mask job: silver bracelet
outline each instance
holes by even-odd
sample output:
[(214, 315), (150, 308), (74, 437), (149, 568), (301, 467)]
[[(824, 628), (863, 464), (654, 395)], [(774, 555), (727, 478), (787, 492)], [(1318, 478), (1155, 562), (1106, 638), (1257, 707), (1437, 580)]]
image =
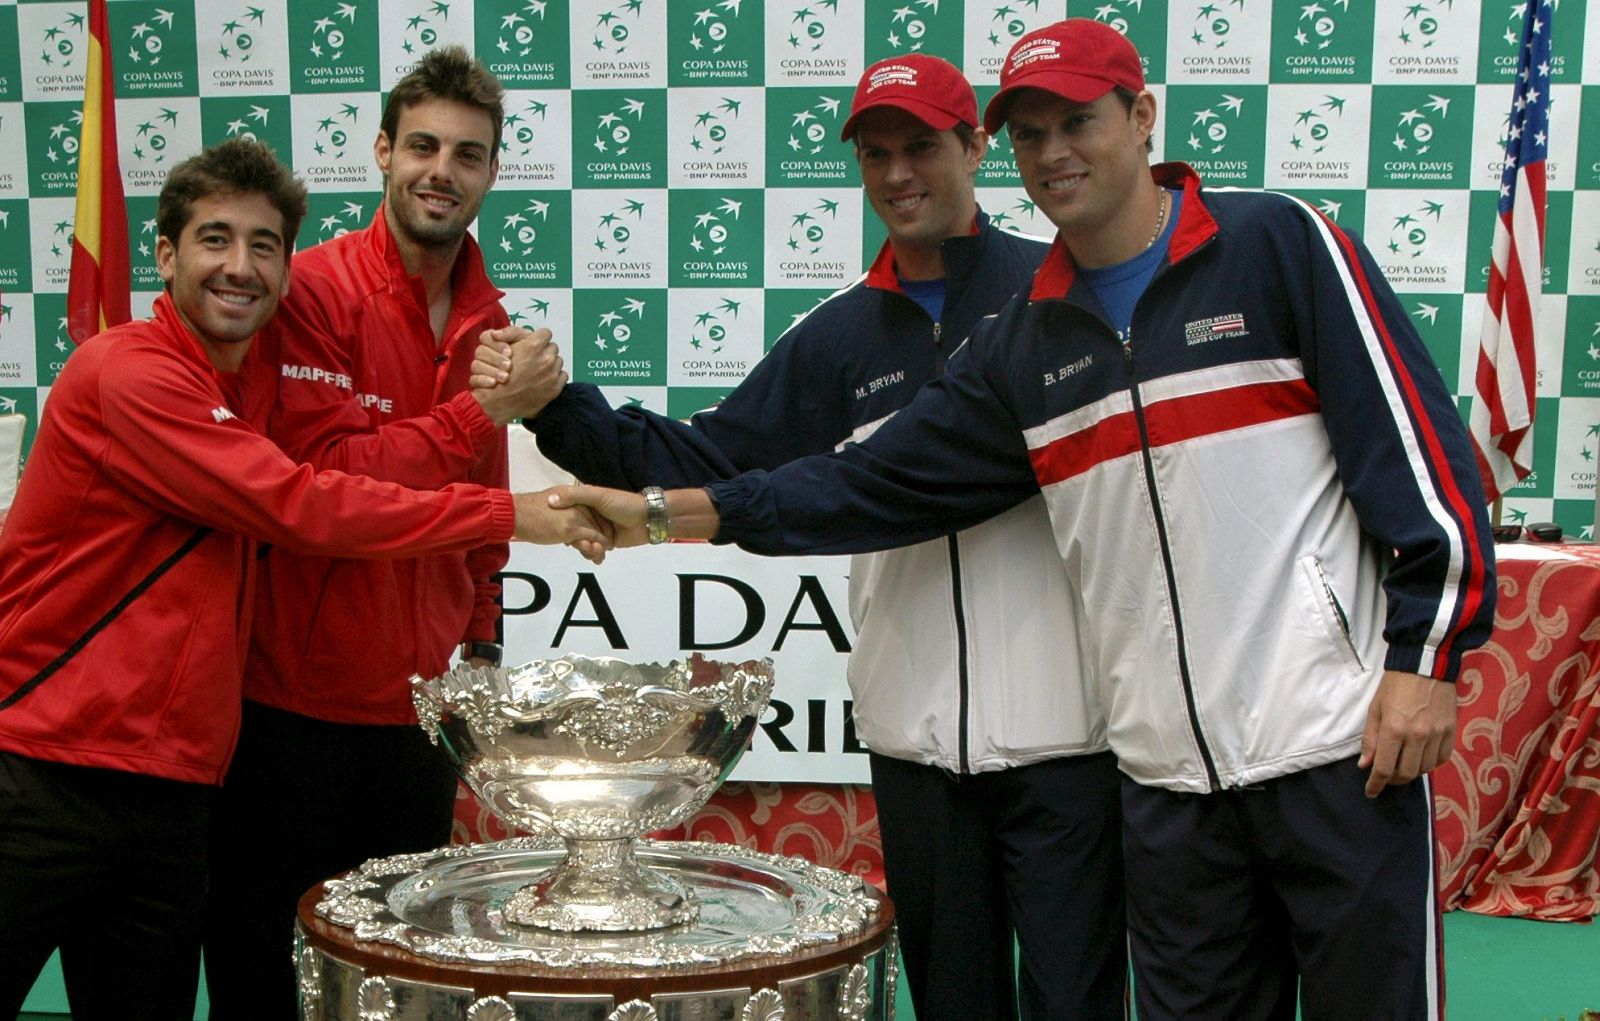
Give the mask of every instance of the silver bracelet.
[(649, 544), (661, 544), (669, 540), (669, 520), (665, 493), (660, 486), (648, 486), (641, 491), (646, 504), (646, 525), (647, 537)]

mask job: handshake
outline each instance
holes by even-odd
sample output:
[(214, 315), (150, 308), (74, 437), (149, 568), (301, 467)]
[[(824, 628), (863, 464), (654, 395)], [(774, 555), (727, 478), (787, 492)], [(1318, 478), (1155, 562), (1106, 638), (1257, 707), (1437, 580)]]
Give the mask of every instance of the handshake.
[[(597, 564), (610, 549), (665, 539), (670, 515), (673, 538), (713, 538), (719, 520), (707, 494), (697, 489), (676, 490), (665, 496), (652, 515), (643, 494), (577, 484), (514, 496), (517, 512), (516, 539), (540, 543), (569, 545)], [(537, 415), (563, 388), (569, 378), (550, 329), (505, 328), (483, 331), (469, 380), (473, 395), (489, 418), (502, 425)]]

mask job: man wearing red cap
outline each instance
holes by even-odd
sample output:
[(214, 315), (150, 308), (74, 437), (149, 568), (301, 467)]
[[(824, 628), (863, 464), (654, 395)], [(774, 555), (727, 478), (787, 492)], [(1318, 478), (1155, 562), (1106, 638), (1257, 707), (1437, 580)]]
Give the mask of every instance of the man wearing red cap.
[[(1076, 625), (1079, 604), (1058, 561), (1037, 553), (1051, 539), (1043, 501), (1036, 497), (980, 527), (890, 553), (858, 558), (851, 569), (851, 607), (859, 638), (848, 665), (857, 732), (869, 747), (889, 891), (895, 897), (906, 977), (919, 1020), (1014, 1019), (1019, 1009), (1012, 938), (1021, 948), (1020, 1008), (1023, 1018), (1122, 1018), (1126, 971), (1115, 763), (1107, 750), (1103, 710), (1083, 678)], [(952, 64), (919, 53), (878, 62), (862, 74), (841, 138), (854, 141), (866, 197), (888, 230), (888, 241), (863, 278), (824, 301), (778, 339), (770, 353), (722, 403), (684, 425), (633, 407), (614, 412), (595, 388), (573, 383), (527, 426), (538, 434), (541, 451), (582, 478), (609, 485), (701, 485), (861, 440), (907, 404), (979, 321), (1028, 284), (1047, 246), (997, 230), (975, 203), (974, 174), (987, 148), (972, 87)], [(501, 355), (480, 347), (481, 382), (492, 383)]]
[(1442, 1018), (1444, 1000), (1427, 771), (1450, 756), (1461, 653), (1485, 641), (1493, 622), (1493, 557), (1470, 444), (1440, 374), (1364, 246), (1297, 198), (1256, 192), (1207, 191), (1185, 164), (1147, 165), (1156, 109), (1133, 46), (1105, 24), (1074, 18), (1024, 36), (1007, 57), (984, 123), (1008, 129), (1026, 191), (1060, 231), (1029, 289), (980, 326), (944, 374), (868, 440), (833, 453), (655, 500), (577, 486), (565, 498), (597, 507), (619, 525), (619, 545), (659, 535), (721, 539), (758, 552), (858, 552), (942, 535), (1043, 492), (1058, 550), (1086, 607), (1084, 633), (1121, 770), (1129, 931), (1140, 1019), (1269, 1019), (1318, 1018)]

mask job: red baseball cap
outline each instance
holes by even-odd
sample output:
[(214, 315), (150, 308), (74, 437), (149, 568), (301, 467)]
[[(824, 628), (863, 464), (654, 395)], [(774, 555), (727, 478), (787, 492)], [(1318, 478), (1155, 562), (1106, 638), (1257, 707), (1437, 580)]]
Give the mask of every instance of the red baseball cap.
[(848, 140), (853, 136), (858, 118), (867, 110), (883, 106), (892, 106), (906, 111), (935, 130), (948, 130), (960, 122), (976, 127), (978, 120), (976, 98), (972, 86), (953, 64), (932, 55), (915, 53), (887, 58), (868, 67), (860, 78), (852, 100), (851, 113), (841, 129), (841, 140)]
[(1088, 18), (1069, 18), (1026, 34), (1010, 49), (1000, 70), (1000, 88), (990, 100), (984, 114), (984, 128), (992, 135), (1005, 125), (1008, 104), (1020, 88), (1038, 88), (1078, 103), (1094, 102), (1118, 85), (1136, 93), (1145, 88), (1141, 57), (1124, 35), (1108, 25)]

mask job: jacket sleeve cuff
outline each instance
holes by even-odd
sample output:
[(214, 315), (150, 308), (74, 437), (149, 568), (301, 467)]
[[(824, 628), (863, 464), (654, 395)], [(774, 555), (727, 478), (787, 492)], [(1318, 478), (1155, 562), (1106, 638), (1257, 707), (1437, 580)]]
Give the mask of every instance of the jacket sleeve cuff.
[(1454, 683), (1460, 671), (1463, 650), (1454, 646), (1442, 656), (1436, 648), (1412, 645), (1390, 644), (1385, 657), (1384, 666), (1386, 670), (1418, 674), (1449, 683)]
[(515, 504), (511, 493), (501, 489), (485, 489), (490, 501), (490, 530), (484, 542), (507, 542), (512, 540), (515, 526)]
[(481, 406), (468, 390), (457, 394), (440, 406), (444, 413), (455, 419), (471, 440), (474, 449), (481, 455), (500, 430), (500, 426), (484, 412)]
[(704, 487), (719, 515), (718, 534), (711, 540), (717, 544), (735, 543), (742, 545), (748, 542), (760, 546), (768, 545), (778, 532), (775, 513), (767, 471), (754, 470), (724, 481), (714, 482)]

